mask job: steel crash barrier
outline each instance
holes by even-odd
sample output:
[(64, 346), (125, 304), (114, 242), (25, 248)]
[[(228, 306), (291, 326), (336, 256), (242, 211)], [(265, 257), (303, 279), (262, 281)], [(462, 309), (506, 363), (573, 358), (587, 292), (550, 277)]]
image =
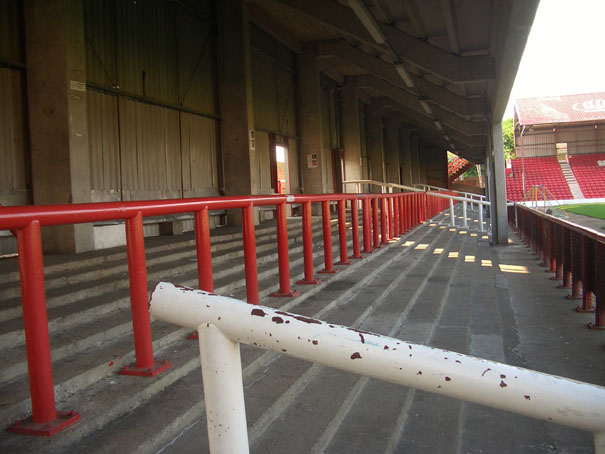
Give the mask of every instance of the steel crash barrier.
[(400, 340), (329, 323), (307, 317), (262, 306), (251, 307), (241, 301), (167, 283), (159, 283), (151, 295), (150, 312), (154, 317), (199, 331), (199, 343), (210, 452), (249, 452), (240, 352), (241, 343), (397, 384), (456, 398), (591, 432), (595, 435), (595, 451), (600, 454), (605, 454), (605, 388), (594, 385)]
[(508, 207), (509, 222), (517, 231), (524, 242), (542, 261), (541, 265), (547, 268), (546, 272), (554, 273), (552, 279), (562, 281), (558, 288), (571, 290), (567, 298), (581, 300), (582, 304), (575, 309), (579, 312), (595, 312), (595, 322), (587, 324), (590, 329), (605, 329), (605, 235), (594, 230), (519, 204)]
[[(302, 205), (304, 278), (297, 283), (312, 285), (319, 282), (314, 276), (312, 233), (311, 204), (321, 204), (324, 258), (324, 268), (320, 273), (335, 273), (332, 246), (330, 204), (336, 204), (340, 252), (340, 264), (348, 264), (349, 260), (362, 258), (361, 252), (370, 253), (446, 208), (447, 202), (422, 192), (411, 193), (294, 195), (252, 196), (41, 206), (0, 207), (0, 230), (11, 230), (17, 238), (22, 304), (32, 412), (31, 416), (10, 426), (9, 430), (30, 435), (51, 436), (79, 420), (80, 415), (73, 411), (57, 411), (54, 392), (43, 267), (41, 227), (49, 226), (121, 220), (125, 222), (130, 297), (136, 362), (122, 369), (121, 374), (141, 376), (156, 376), (171, 366), (167, 360), (159, 361), (154, 360), (148, 305), (148, 293), (143, 224), (144, 217), (194, 213), (199, 288), (209, 292), (213, 291), (212, 263), (208, 214), (210, 210), (241, 209), (247, 303), (259, 304), (254, 219), (254, 207), (274, 207), (276, 213), (279, 278), (279, 288), (274, 296), (294, 296), (290, 282), (286, 204)], [(348, 258), (347, 241), (346, 206), (348, 202), (351, 212), (351, 232), (353, 255)], [(362, 239), (359, 234), (358, 205), (362, 208)]]

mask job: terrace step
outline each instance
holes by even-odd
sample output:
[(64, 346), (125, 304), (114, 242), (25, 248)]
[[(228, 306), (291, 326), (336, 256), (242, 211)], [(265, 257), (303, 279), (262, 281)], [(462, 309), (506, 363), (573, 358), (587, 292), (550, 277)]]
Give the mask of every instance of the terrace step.
[[(107, 255), (99, 255), (99, 251), (83, 254), (81, 259), (74, 260), (72, 255), (50, 256), (44, 260), (52, 262), (45, 265), (45, 287), (47, 291), (73, 284), (85, 282), (105, 276), (124, 274), (128, 272), (125, 247), (120, 247), (107, 250)], [(147, 267), (170, 260), (196, 258), (195, 241), (192, 231), (174, 238), (170, 243), (158, 242), (157, 237), (145, 238)], [(217, 233), (211, 236), (211, 251), (215, 254), (226, 249), (241, 248), (242, 244), (241, 229), (238, 236), (235, 232), (224, 232), (222, 227)], [(17, 271), (6, 270), (4, 274), (5, 280), (0, 286), (0, 298), (4, 300), (20, 296), (19, 275)], [(262, 223), (255, 231), (257, 242), (275, 242), (276, 236), (276, 228), (273, 222)], [(302, 229), (301, 220), (293, 217), (289, 222), (289, 229), (290, 242), (300, 236)], [(314, 218), (312, 224), (316, 233), (321, 223), (320, 218)], [(9, 260), (1, 264), (5, 269), (11, 264)], [(16, 269), (16, 259), (12, 259), (12, 266)]]
[(563, 161), (559, 161), (560, 166), (566, 181), (568, 185), (572, 195), (574, 199), (583, 199), (584, 195), (574, 174), (569, 163)]
[[(53, 359), (55, 390), (58, 399), (67, 391), (74, 392), (108, 376), (133, 361), (132, 328), (129, 306), (128, 280), (112, 281), (112, 276), (102, 276), (99, 280), (88, 282), (84, 281), (55, 288), (48, 293), (48, 315)], [(11, 318), (0, 323), (0, 359), (4, 367), (0, 370), (0, 419), (5, 425), (29, 413), (29, 395), (22, 318)], [(225, 294), (235, 294), (241, 298), (245, 297), (245, 285), (241, 238), (224, 236), (228, 240), (213, 242), (213, 255), (215, 290)], [(197, 286), (197, 264), (184, 256), (160, 244), (151, 248), (154, 259), (148, 267), (149, 287), (168, 276), (184, 285)], [(277, 280), (275, 227), (266, 225), (257, 230), (257, 258), (260, 296), (267, 295), (276, 289)], [(291, 278), (296, 279), (302, 277), (302, 250), (301, 229), (291, 228), (289, 238), (291, 262)], [(153, 322), (154, 351), (183, 336), (184, 331), (175, 327), (168, 327), (161, 322)], [(321, 242), (314, 252), (314, 261), (318, 269), (323, 260)], [(314, 241), (316, 245), (323, 234), (317, 227), (319, 219), (314, 219)], [(332, 229), (333, 240), (337, 254), (337, 231)], [(161, 252), (167, 253), (168, 261), (161, 262)], [(76, 269), (72, 264), (65, 262), (61, 266)], [(91, 297), (86, 297), (90, 288), (96, 289)], [(109, 250), (108, 256), (116, 256), (115, 252)], [(106, 259), (98, 263), (109, 263)]]
[[(65, 432), (65, 436), (57, 437), (50, 442), (32, 440), (8, 435), (8, 439), (1, 440), (0, 444), (12, 447), (14, 443), (25, 441), (25, 445), (20, 449), (31, 449), (37, 452), (66, 448), (84, 436), (148, 401), (157, 393), (184, 377), (195, 369), (199, 373), (199, 362), (196, 343), (184, 339), (185, 331), (177, 327), (167, 327), (161, 322), (153, 322), (154, 344), (157, 358), (167, 357), (174, 365), (160, 376), (151, 379), (118, 376), (114, 375), (115, 369), (133, 359), (131, 335), (128, 333), (115, 340), (112, 346), (105, 345), (84, 350), (64, 361), (71, 361), (76, 369), (77, 358), (81, 358), (82, 362), (89, 361), (93, 366), (83, 372), (71, 374), (62, 364), (55, 363), (63, 369), (62, 373), (55, 372), (58, 407), (75, 407), (86, 415), (86, 419), (77, 424), (73, 430)], [(12, 403), (4, 403), (3, 421), (10, 419), (10, 414), (27, 412), (27, 394), (23, 380), (15, 380), (5, 386), (0, 393), (3, 397), (12, 394), (17, 396)], [(351, 272), (359, 268), (361, 261), (357, 264), (343, 269), (340, 274), (321, 276), (324, 281), (320, 286), (306, 286), (301, 289), (301, 295), (293, 300), (276, 298), (277, 303), (286, 306), (300, 304), (312, 295), (316, 295), (335, 278), (345, 277)], [(277, 280), (274, 260), (267, 260), (266, 264), (258, 267), (262, 294), (274, 290)], [(101, 397), (103, 388), (112, 390), (111, 395), (115, 395), (120, 401), (111, 405), (102, 403), (98, 406), (105, 411), (100, 413), (90, 404), (83, 407), (82, 401)], [(235, 286), (231, 288), (229, 283), (234, 279), (233, 275), (225, 278), (223, 285), (221, 277), (214, 282), (217, 290), (223, 289), (240, 296), (245, 293), (245, 289)], [(292, 277), (302, 276), (302, 260), (298, 262), (294, 253), (292, 259)], [(375, 260), (388, 252), (390, 248), (385, 248), (370, 256), (367, 260)], [(187, 282), (188, 272), (176, 277), (169, 274), (163, 277), (174, 277), (176, 281)], [(132, 378), (139, 383), (140, 389), (133, 389)], [(323, 257), (317, 253), (316, 264), (320, 265)], [(272, 275), (271, 279), (263, 280), (264, 273)], [(121, 326), (122, 319), (117, 315), (117, 326)], [(337, 242), (333, 243), (337, 254)], [(273, 255), (268, 251), (266, 257)], [(122, 386), (125, 394), (120, 391)]]
[[(368, 307), (367, 300), (359, 296), (376, 277), (388, 271), (394, 259), (401, 254), (396, 243), (369, 256), (376, 271), (369, 273), (360, 264), (341, 269), (340, 273), (328, 277), (329, 281), (322, 286), (308, 286), (300, 289), (303, 293), (300, 297), (287, 302), (286, 306), (297, 312), (308, 316), (329, 318), (333, 315), (346, 311), (350, 316), (338, 319), (343, 322), (354, 324), (356, 318), (365, 317), (378, 302)], [(179, 434), (184, 427), (195, 423), (196, 419), (203, 418), (203, 397), (200, 391), (201, 375), (198, 368), (182, 380), (187, 383), (197, 383), (193, 389), (185, 390), (185, 383), (177, 383), (167, 391), (171, 395), (188, 396), (182, 400), (191, 404), (182, 408), (169, 407), (170, 416), (166, 415), (166, 420), (179, 421), (179, 427), (167, 428), (163, 424), (151, 435), (155, 442), (151, 444), (148, 439), (136, 435), (126, 448), (130, 452), (145, 452), (145, 450), (156, 450)], [(283, 377), (298, 377), (297, 371), (303, 371), (303, 382), (313, 374), (314, 367), (308, 374), (304, 375), (304, 370), (310, 367), (306, 363), (293, 361), (288, 358), (254, 349), (257, 354), (254, 359), (264, 358), (260, 364), (254, 365), (249, 358), (250, 347), (242, 346), (242, 359), (246, 381), (246, 393), (251, 387), (262, 385), (258, 378), (263, 377), (262, 386), (272, 388), (277, 392), (278, 383), (268, 376), (275, 366), (285, 364), (280, 370), (285, 374), (279, 381), (284, 387), (286, 394), (283, 399), (293, 395), (293, 391), (288, 391), (291, 382)], [(77, 449), (93, 449), (99, 439), (114, 440), (123, 429), (120, 422), (107, 427), (105, 433), (100, 433), (83, 442)], [(127, 420), (146, 425), (157, 419), (151, 406), (127, 416)], [(261, 410), (261, 403), (254, 405), (247, 401), (250, 418), (252, 412), (261, 416), (265, 422), (276, 414), (274, 409), (266, 413)], [(269, 298), (261, 303), (284, 308), (283, 299)], [(205, 437), (205, 429), (197, 422), (195, 435)], [(164, 400), (159, 396), (153, 400), (155, 405), (161, 405)], [(177, 441), (174, 445), (174, 452), (178, 452), (181, 444)], [(427, 233), (418, 232), (416, 237), (420, 238)], [(271, 403), (263, 400), (262, 408)], [(351, 303), (353, 298), (358, 299), (355, 305)], [(129, 424), (124, 420), (123, 425)], [(300, 363), (304, 364), (301, 370)], [(177, 392), (177, 386), (181, 391)]]

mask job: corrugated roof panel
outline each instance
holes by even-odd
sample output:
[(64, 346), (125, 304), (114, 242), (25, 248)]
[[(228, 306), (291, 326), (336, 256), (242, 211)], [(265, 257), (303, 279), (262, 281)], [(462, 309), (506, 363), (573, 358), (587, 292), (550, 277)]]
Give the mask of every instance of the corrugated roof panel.
[(532, 125), (565, 123), (595, 121), (600, 121), (605, 120), (605, 92), (594, 93), (560, 96), (518, 99), (515, 103), (515, 108), (521, 125)]

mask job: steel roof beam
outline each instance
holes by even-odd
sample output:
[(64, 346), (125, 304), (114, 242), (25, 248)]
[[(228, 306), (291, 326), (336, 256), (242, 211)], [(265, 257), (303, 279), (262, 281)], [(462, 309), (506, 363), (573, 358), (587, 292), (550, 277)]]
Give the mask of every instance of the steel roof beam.
[[(317, 46), (317, 56), (335, 56), (394, 85), (406, 89), (405, 84), (393, 65), (376, 57), (356, 49), (345, 41), (341, 40), (336, 42), (320, 42)], [(412, 76), (413, 81), (418, 90), (433, 102), (448, 110), (453, 111), (463, 116), (484, 116), (488, 111), (488, 106), (483, 98), (468, 98), (462, 97), (444, 88), (434, 84), (420, 77)]]

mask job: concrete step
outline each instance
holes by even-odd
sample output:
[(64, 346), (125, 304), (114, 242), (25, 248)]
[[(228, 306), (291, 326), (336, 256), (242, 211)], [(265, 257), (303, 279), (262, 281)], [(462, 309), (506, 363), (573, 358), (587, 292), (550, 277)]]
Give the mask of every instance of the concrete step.
[[(132, 349), (132, 326), (130, 318), (128, 288), (122, 288), (115, 291), (52, 308), (48, 311), (54, 369), (59, 368), (63, 374), (55, 374), (56, 392), (59, 397), (65, 387), (72, 392), (114, 373), (135, 358)], [(0, 339), (4, 348), (0, 350), (0, 360), (5, 366), (0, 372), (0, 394), (2, 402), (0, 418), (6, 424), (26, 414), (29, 410), (24, 340), (21, 319), (13, 319), (0, 324)], [(215, 282), (215, 289), (222, 294), (236, 294), (241, 298), (245, 298), (244, 267), (240, 255), (241, 247), (220, 250), (213, 258)], [(258, 244), (257, 257), (260, 296), (264, 296), (277, 289), (276, 246), (274, 241)], [(160, 263), (148, 268), (149, 285), (153, 286), (159, 280), (170, 278), (183, 285), (197, 286), (197, 272), (189, 270), (188, 264), (184, 266), (178, 262)], [(303, 274), (302, 244), (295, 231), (291, 240), (291, 275), (292, 279), (300, 279)], [(154, 338), (154, 351), (183, 334), (175, 327), (169, 329), (159, 322), (153, 322), (152, 327)], [(318, 270), (323, 260), (323, 250), (321, 244), (314, 252), (315, 265)], [(105, 344), (119, 337), (123, 343), (118, 347)], [(321, 232), (315, 232), (314, 242), (321, 238)], [(333, 240), (336, 244), (337, 232), (333, 230)], [(86, 284), (98, 286), (105, 285), (97, 283)], [(61, 362), (70, 366), (64, 369)], [(86, 285), (82, 282), (75, 287)], [(335, 255), (339, 252), (335, 245)]]
[[(120, 252), (112, 252), (101, 262), (100, 257), (77, 259), (63, 263), (61, 267), (55, 266), (45, 267), (45, 287), (47, 291), (103, 277), (118, 277), (127, 276), (128, 268), (125, 248), (120, 248)], [(192, 234), (177, 236), (169, 249), (165, 243), (146, 246), (146, 266), (152, 266), (166, 261), (187, 260), (196, 257), (195, 240)], [(243, 242), (241, 237), (232, 233), (227, 235), (211, 236), (211, 252), (221, 260), (227, 255), (222, 252), (228, 249), (238, 250), (243, 256)], [(0, 299), (20, 298), (20, 287), (18, 273), (10, 272), (5, 284), (0, 285)], [(274, 244), (276, 240), (276, 227), (270, 223), (255, 230), (257, 245), (257, 249), (262, 244)], [(289, 227), (289, 241), (292, 245), (302, 234), (302, 224), (298, 219), (294, 219)], [(320, 224), (320, 219), (315, 219), (313, 223), (316, 233)]]
[[(122, 273), (117, 276), (106, 276), (92, 282), (81, 282), (47, 291), (47, 304), (50, 331), (74, 325), (81, 320), (113, 311), (127, 308), (130, 300), (128, 290), (129, 282), (127, 273)], [(0, 345), (18, 345), (24, 342), (23, 328), (21, 318), (21, 301), (18, 297), (3, 302), (0, 312)], [(162, 261), (158, 260), (154, 265), (147, 267), (147, 276), (150, 286), (169, 275), (176, 276), (189, 273), (190, 278), (186, 281), (188, 285), (198, 286), (190, 280), (192, 275), (197, 280), (195, 255), (193, 252), (192, 258)], [(213, 274), (216, 281), (236, 272), (243, 276), (244, 265), (242, 247), (237, 245), (213, 255)], [(257, 264), (274, 263), (277, 257), (277, 247), (274, 239), (257, 243)], [(292, 257), (302, 253), (302, 240), (294, 236), (290, 240), (289, 252)], [(315, 229), (313, 240), (316, 245), (323, 238), (321, 231)], [(243, 279), (231, 279), (232, 287), (243, 284)], [(337, 252), (337, 232), (333, 229), (332, 238)], [(321, 251), (321, 245), (316, 251)]]
[[(351, 301), (357, 294), (362, 292), (376, 276), (387, 271), (392, 260), (400, 254), (396, 247), (390, 247), (369, 255), (368, 260), (380, 263), (373, 274), (357, 265), (343, 269), (338, 275), (328, 276), (329, 282), (324, 286), (306, 286), (300, 290), (310, 289), (314, 294), (295, 304), (289, 304), (296, 312), (304, 315), (330, 317), (347, 309), (351, 314)], [(178, 421), (179, 425), (175, 427), (168, 427), (164, 424), (156, 424), (157, 429), (141, 438), (138, 433), (125, 449), (129, 452), (145, 452), (154, 451), (166, 443), (170, 443), (183, 429), (192, 424), (196, 424), (195, 434), (205, 436), (205, 428), (195, 421), (204, 417), (203, 396), (200, 391), (201, 374), (198, 369), (182, 380), (186, 383), (196, 383), (195, 388), (188, 391), (187, 398), (183, 398), (184, 389), (179, 393), (176, 389), (185, 387), (185, 383), (176, 383), (168, 392), (170, 396), (180, 396), (181, 401), (190, 403), (181, 408), (170, 407), (166, 410), (171, 412), (164, 420)], [(261, 377), (268, 378), (263, 380), (265, 386), (273, 387), (275, 392), (279, 386), (289, 387), (288, 381), (281, 377), (278, 383), (265, 376), (271, 368), (289, 358), (265, 353), (266, 357), (261, 366), (254, 368), (244, 368), (247, 396), (249, 388), (258, 384)], [(83, 442), (77, 449), (92, 449), (96, 444), (96, 440), (110, 440), (121, 439), (119, 433), (123, 432), (123, 426), (129, 426), (131, 422), (123, 421), (107, 427), (103, 434), (100, 433)], [(147, 408), (126, 417), (130, 421), (138, 421), (138, 424), (146, 425), (156, 418), (151, 408)], [(368, 307), (367, 300), (362, 298), (356, 309), (362, 318), (370, 312), (375, 305)], [(298, 366), (293, 369), (287, 365), (283, 369), (288, 377), (297, 377)], [(252, 412), (259, 413), (258, 407), (247, 402), (249, 420)], [(251, 364), (246, 360), (247, 349), (242, 346), (243, 364)], [(262, 413), (265, 423), (275, 412)], [(341, 321), (355, 323), (355, 315)], [(275, 298), (268, 301), (271, 305), (284, 300)], [(158, 397), (156, 405), (165, 405), (165, 400)], [(282, 401), (293, 395), (292, 390), (282, 397)], [(302, 383), (314, 372), (302, 376)], [(180, 449), (177, 439), (174, 449), (177, 453)]]
[[(53, 254), (44, 256), (45, 273), (48, 274), (65, 272), (77, 270), (82, 267), (96, 265), (125, 258), (126, 249), (123, 245), (117, 247), (75, 254)], [(193, 232), (187, 232), (182, 235), (170, 237), (172, 241), (167, 242), (165, 237), (145, 237), (146, 252), (164, 252), (172, 249), (175, 244), (183, 244), (188, 246), (195, 247), (195, 241)], [(211, 244), (236, 240), (241, 241), (241, 228), (232, 226), (213, 229), (210, 236)], [(18, 265), (16, 259), (0, 261), (0, 268), (6, 283), (19, 281)], [(274, 222), (266, 221), (256, 227), (256, 233), (266, 230), (276, 232)], [(298, 222), (296, 218), (292, 218), (294, 222)]]
[[(259, 435), (278, 418), (281, 418), (281, 408), (287, 403), (299, 400), (298, 395), (315, 376), (321, 368), (283, 357), (271, 363), (271, 368), (264, 369), (247, 381), (246, 388), (248, 415), (249, 421), (254, 421), (257, 415), (259, 419), (250, 428), (250, 437), (253, 439)], [(389, 274), (399, 274), (407, 268), (393, 265), (404, 263), (396, 260), (403, 253), (395, 251), (394, 257), (378, 269), (368, 280), (367, 271), (360, 274), (367, 283), (345, 299), (342, 295), (343, 290), (349, 293), (353, 283), (357, 282), (359, 278), (352, 273), (344, 280), (333, 280), (325, 290), (295, 308), (296, 312), (304, 315), (315, 316), (321, 315), (325, 320), (356, 326), (384, 302), (384, 298), (367, 299), (367, 291), (377, 292), (381, 290), (387, 296)], [(204, 446), (199, 437), (205, 438), (205, 429), (197, 424), (195, 430), (187, 433), (175, 441), (168, 452), (180, 452), (184, 445), (192, 443), (197, 446)], [(417, 263), (421, 256), (428, 252), (424, 249), (410, 249), (417, 257), (408, 261)], [(270, 396), (255, 397), (254, 389), (259, 387), (269, 391)], [(343, 301), (333, 309), (331, 308), (335, 299)], [(273, 370), (279, 364), (279, 371), (275, 377)], [(383, 282), (374, 282), (382, 276)], [(290, 377), (290, 381), (283, 378)], [(280, 396), (279, 390), (283, 390)]]
[[(87, 298), (49, 311), (49, 325), (53, 347), (52, 354), (55, 361), (63, 358), (67, 355), (86, 349), (119, 335), (131, 332), (128, 289), (124, 288), (119, 291), (102, 295), (108, 298)], [(0, 338), (7, 341), (1, 344), (8, 348), (0, 349), (0, 360), (6, 365), (0, 372), (0, 382), (13, 379), (26, 371), (24, 336), (20, 319), (0, 324), (0, 329), (4, 328)], [(213, 270), (216, 291), (222, 294), (236, 294), (240, 298), (245, 299), (245, 285), (244, 266), (239, 258), (229, 259), (229, 249), (212, 261), (219, 263)], [(264, 296), (276, 290), (277, 276), (278, 271), (276, 267), (277, 253), (273, 244), (273, 249), (262, 247), (256, 250), (264, 251), (257, 256), (260, 297)], [(197, 272), (188, 266), (170, 264), (161, 265), (159, 270), (151, 268), (149, 274), (149, 287), (153, 286), (156, 282), (169, 276), (176, 284), (197, 287)], [(296, 247), (290, 249), (291, 280), (302, 278), (302, 247), (295, 237)], [(314, 254), (316, 268), (320, 269), (323, 259), (321, 244)], [(168, 276), (165, 270), (170, 270)]]
[[(143, 389), (133, 390), (127, 378), (112, 375), (76, 392), (80, 399), (70, 396), (60, 403), (61, 406), (70, 406), (70, 401), (77, 404), (72, 406), (82, 408), (82, 399), (87, 399), (90, 394), (100, 394), (103, 386), (109, 387), (112, 391), (111, 395), (121, 401), (110, 405), (100, 404), (100, 406), (107, 414), (103, 413), (99, 415), (97, 411), (90, 407), (83, 410), (90, 419), (87, 423), (80, 422), (77, 427), (59, 441), (51, 443), (53, 452), (63, 446), (67, 447), (86, 434), (90, 433), (126, 412), (133, 410), (133, 398), (138, 397), (138, 405), (144, 403), (156, 393), (185, 376), (196, 367), (199, 374), (199, 359), (197, 359), (197, 344), (189, 353), (188, 359), (181, 357), (181, 348), (177, 346), (181, 343), (188, 345), (186, 341), (182, 340), (182, 333), (179, 333), (180, 337), (179, 341), (168, 345), (167, 352), (173, 349), (177, 351), (165, 355), (175, 363), (171, 369), (159, 377), (152, 379), (135, 379), (138, 381), (151, 384)], [(354, 266), (348, 267), (336, 275), (326, 276), (326, 281), (321, 285), (326, 286), (334, 279), (344, 277), (360, 267), (361, 262), (357, 262)], [(297, 298), (296, 306), (309, 299), (308, 295), (317, 294), (321, 286), (310, 286), (308, 291), (304, 288), (302, 295)], [(44, 452), (46, 445), (36, 444), (36, 441), (27, 442), (25, 448)], [(375, 260), (390, 250), (386, 248), (370, 256), (366, 260)], [(127, 395), (120, 394), (119, 386), (124, 386)], [(279, 299), (284, 304), (293, 306), (292, 300), (286, 301)], [(111, 381), (116, 382), (118, 386), (111, 385)], [(158, 357), (162, 356), (161, 350)], [(362, 273), (367, 275), (366, 270)], [(15, 440), (11, 438), (11, 443)], [(362, 281), (359, 285), (363, 285)]]
[[(351, 409), (364, 394), (364, 389), (369, 379), (323, 367), (315, 378), (297, 398), (253, 444), (252, 452), (267, 452), (273, 448), (278, 452), (322, 452), (328, 448), (336, 430), (343, 427), (344, 419)], [(445, 291), (446, 285), (430, 285), (434, 274), (439, 271), (439, 265), (443, 260), (443, 255), (432, 254), (437, 247), (447, 252), (453, 236), (444, 234), (442, 230), (436, 239), (426, 241), (429, 245), (421, 254), (418, 260), (407, 267), (397, 276), (397, 265), (391, 270), (392, 274), (377, 278), (376, 286), (365, 290), (359, 297), (366, 303), (378, 294), (382, 301), (370, 314), (355, 325), (362, 330), (393, 336), (414, 308), (424, 303), (423, 293), (439, 288)], [(372, 436), (366, 439), (368, 449), (352, 452), (372, 452), (381, 441)], [(384, 415), (384, 408), (377, 408), (376, 413), (382, 413), (383, 419), (394, 415)], [(376, 428), (375, 423), (369, 421), (368, 427)], [(380, 399), (380, 396), (373, 395), (372, 399)], [(335, 319), (327, 319), (336, 323)]]

